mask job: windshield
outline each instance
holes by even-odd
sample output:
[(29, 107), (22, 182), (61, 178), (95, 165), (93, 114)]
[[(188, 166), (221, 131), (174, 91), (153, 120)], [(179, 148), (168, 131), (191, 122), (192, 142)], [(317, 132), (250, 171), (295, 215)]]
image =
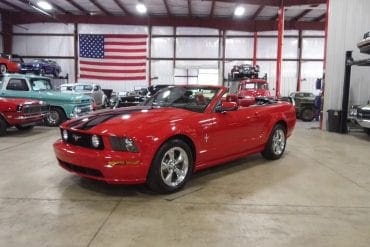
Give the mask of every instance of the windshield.
[(51, 84), (49, 80), (48, 79), (40, 78), (34, 78), (30, 80), (30, 83), (33, 91), (38, 91), (51, 90), (53, 89)]
[(268, 88), (266, 83), (255, 83), (251, 82), (253, 83), (247, 83), (242, 86), (242, 89), (266, 89)]
[(93, 90), (93, 86), (91, 85), (76, 85), (75, 87), (75, 91), (79, 92), (84, 91), (89, 91), (89, 92)]
[(210, 87), (183, 87), (180, 86), (176, 87), (169, 87), (161, 90), (156, 94), (143, 103), (143, 105), (148, 106), (173, 107), (180, 108), (196, 112), (203, 112), (214, 97), (217, 93), (219, 89)]

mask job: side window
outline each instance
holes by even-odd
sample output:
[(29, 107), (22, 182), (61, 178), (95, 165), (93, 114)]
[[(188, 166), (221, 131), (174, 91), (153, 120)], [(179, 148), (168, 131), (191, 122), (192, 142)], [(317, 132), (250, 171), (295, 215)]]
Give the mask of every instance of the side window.
[(25, 79), (10, 79), (7, 85), (6, 90), (23, 91), (29, 91), (29, 89), (27, 83)]

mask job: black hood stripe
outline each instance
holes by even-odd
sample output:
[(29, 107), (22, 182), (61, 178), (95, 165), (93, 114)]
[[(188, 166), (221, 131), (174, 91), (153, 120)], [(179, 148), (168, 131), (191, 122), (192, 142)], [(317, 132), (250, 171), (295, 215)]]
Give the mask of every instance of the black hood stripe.
[[(150, 107), (126, 107), (128, 108), (121, 109), (121, 108), (114, 110), (109, 111), (95, 114), (87, 116), (85, 118), (81, 118), (77, 120), (71, 122), (67, 127), (70, 128), (82, 130), (88, 130), (111, 119), (121, 115), (130, 114), (134, 112), (140, 112), (138, 111), (153, 109)], [(89, 119), (86, 122), (86, 118)]]

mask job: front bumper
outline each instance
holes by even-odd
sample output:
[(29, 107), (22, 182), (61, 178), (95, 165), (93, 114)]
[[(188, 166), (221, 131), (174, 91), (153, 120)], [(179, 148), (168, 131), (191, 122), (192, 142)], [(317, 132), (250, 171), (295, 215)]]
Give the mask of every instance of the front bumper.
[(361, 127), (366, 128), (370, 128), (370, 120), (366, 120), (362, 119), (363, 120), (356, 118), (356, 121)]
[(60, 166), (67, 170), (80, 176), (102, 181), (112, 184), (138, 184), (145, 183), (151, 160), (148, 160), (139, 153), (133, 153), (103, 150), (96, 150), (73, 145), (63, 142), (61, 139), (53, 144), (55, 154)]

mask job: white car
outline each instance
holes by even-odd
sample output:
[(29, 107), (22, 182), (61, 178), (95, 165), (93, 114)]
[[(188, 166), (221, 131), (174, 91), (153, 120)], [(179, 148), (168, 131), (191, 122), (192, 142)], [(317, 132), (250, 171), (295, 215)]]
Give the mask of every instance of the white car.
[(108, 107), (109, 105), (109, 101), (107, 97), (102, 90), (100, 85), (96, 84), (82, 83), (75, 83), (71, 84), (62, 84), (60, 87), (62, 92), (80, 93), (81, 94), (87, 95), (92, 97), (95, 105), (97, 107)]

